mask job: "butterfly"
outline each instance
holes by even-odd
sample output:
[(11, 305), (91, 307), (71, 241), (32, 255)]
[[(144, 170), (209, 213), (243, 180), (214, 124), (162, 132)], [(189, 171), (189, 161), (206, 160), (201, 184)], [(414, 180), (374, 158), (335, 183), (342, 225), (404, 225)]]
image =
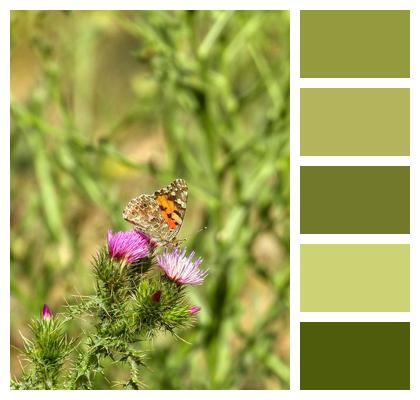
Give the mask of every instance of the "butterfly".
[(134, 225), (136, 230), (138, 230), (150, 237), (157, 246), (162, 246), (171, 243), (173, 244), (177, 242), (176, 236), (182, 224), (185, 215), (188, 193), (187, 182), (183, 179), (176, 179), (167, 186), (154, 192), (154, 194), (143, 194), (133, 199), (128, 203), (123, 212), (123, 218)]

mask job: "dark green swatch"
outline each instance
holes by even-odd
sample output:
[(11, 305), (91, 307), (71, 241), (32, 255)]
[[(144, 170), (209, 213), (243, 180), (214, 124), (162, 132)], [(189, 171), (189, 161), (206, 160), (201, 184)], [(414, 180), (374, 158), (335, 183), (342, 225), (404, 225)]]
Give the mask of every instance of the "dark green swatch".
[(306, 88), (301, 90), (300, 102), (301, 106), (301, 122), (300, 126), (301, 136), (301, 155), (306, 156), (408, 156), (410, 147), (410, 90), (406, 88)]
[(303, 10), (300, 15), (300, 40), (301, 78), (327, 77), (343, 77), (347, 78), (364, 77), (382, 78), (384, 77), (405, 78), (410, 76), (410, 12), (406, 10)]
[(315, 167), (303, 166), (300, 171), (300, 228), (302, 234), (410, 234), (410, 169), (406, 166), (353, 166)]
[(410, 327), (409, 322), (304, 322), (300, 326), (300, 386), (302, 390), (315, 389), (338, 390), (371, 390), (410, 389)]

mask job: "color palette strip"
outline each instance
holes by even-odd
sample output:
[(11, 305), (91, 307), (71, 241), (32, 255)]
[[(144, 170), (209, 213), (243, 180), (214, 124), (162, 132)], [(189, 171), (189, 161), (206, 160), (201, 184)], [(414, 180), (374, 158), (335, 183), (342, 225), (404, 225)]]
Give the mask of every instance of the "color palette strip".
[[(351, 85), (351, 80), (336, 80), (329, 81), (330, 88), (300, 88), (300, 156), (345, 157), (340, 159), (348, 166), (300, 166), (300, 234), (309, 234), (304, 240), (312, 240), (311, 234), (317, 234), (314, 244), (300, 244), (300, 312), (330, 313), (353, 313), (379, 312), (387, 319), (385, 312), (410, 312), (410, 244), (363, 244), (367, 234), (380, 234), (374, 240), (379, 243), (384, 234), (410, 234), (410, 168), (406, 166), (386, 166), (388, 158), (382, 159), (379, 166), (350, 166), (356, 161), (349, 156), (410, 156), (410, 88), (368, 88), (342, 88)], [(300, 78), (410, 78), (410, 10), (306, 10), (300, 12)], [(322, 322), (300, 323), (300, 389), (410, 389), (410, 322)], [(323, 235), (357, 234), (358, 244), (330, 244)], [(332, 314), (315, 315), (310, 318), (320, 319)], [(366, 314), (354, 314), (362, 319)]]
[(405, 10), (301, 10), (300, 23), (301, 78), (335, 78), (339, 77), (348, 78), (362, 77), (381, 78), (404, 78), (410, 76), (410, 12)]
[(301, 372), (300, 385), (302, 390), (313, 389), (324, 389), (328, 390), (339, 389), (363, 389), (367, 390), (376, 389), (381, 390), (410, 389), (410, 324), (405, 322), (303, 322), (300, 327), (300, 355)]
[(410, 232), (410, 172), (409, 167), (402, 166), (362, 167), (357, 166), (347, 167), (338, 166), (330, 167), (312, 167), (303, 166), (300, 171), (300, 204), (301, 234), (406, 234)]
[(300, 119), (301, 139), (301, 156), (408, 156), (410, 151), (410, 89), (388, 88), (367, 88), (355, 89), (351, 88), (315, 89), (301, 89)]
[(303, 244), (300, 249), (301, 266), (300, 271), (300, 306), (302, 312), (408, 312), (410, 308), (410, 248), (407, 244)]

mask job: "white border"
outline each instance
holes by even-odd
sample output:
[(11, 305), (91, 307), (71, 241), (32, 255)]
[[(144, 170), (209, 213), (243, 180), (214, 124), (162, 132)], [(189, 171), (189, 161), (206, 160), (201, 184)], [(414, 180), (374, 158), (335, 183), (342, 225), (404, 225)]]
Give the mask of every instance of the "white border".
[(5, 4), (8, 9), (19, 10), (35, 9), (56, 10), (66, 9), (71, 10), (182, 10), (192, 9), (201, 10), (280, 10), (293, 9), (310, 10), (314, 9), (325, 10), (352, 10), (389, 9), (401, 10), (406, 9), (412, 9), (417, 0), (341, 0), (338, 3), (337, 0), (260, 0), (257, 2), (254, 0), (203, 0), (199, 2), (192, 0), (180, 0), (175, 2), (171, 0), (158, 0), (151, 2), (131, 0), (84, 0), (37, 0), (34, 7), (34, 0), (6, 0)]
[(298, 0), (260, 0), (257, 2), (254, 0), (236, 0), (232, 1), (220, 0), (204, 0), (200, 1), (188, 0), (171, 1), (171, 0), (144, 1), (128, 0), (105, 0), (101, 1), (97, 0), (60, 0), (38, 0), (34, 7), (34, 1), (28, 0), (7, 0), (6, 3), (10, 9), (19, 10), (37, 9), (54, 10), (60, 10), (64, 9), (73, 10), (288, 10)]
[[(420, 264), (418, 245), (419, 208), (411, 207), (411, 235), (352, 235), (351, 241), (348, 235), (320, 235), (299, 235), (299, 164), (310, 162), (299, 155), (299, 91), (301, 87), (411, 87), (411, 156), (406, 165), (411, 165), (411, 204), (419, 204), (418, 185), (420, 175), (418, 171), (419, 143), (414, 132), (418, 133), (419, 125), (414, 110), (420, 110), (418, 98), (419, 83), (418, 42), (420, 36), (418, 8), (417, 0), (275, 0), (195, 1), (169, 1), (139, 2), (134, 0), (102, 1), (83, 0), (63, 1), (52, 0), (44, 1), (17, 0), (0, 2), (1, 52), (4, 61), (0, 64), (2, 89), (0, 96), (0, 120), (2, 125), (1, 146), (2, 153), (1, 166), (3, 194), (0, 207), (5, 222), (10, 219), (10, 194), (5, 192), (10, 185), (10, 144), (8, 132), (10, 132), (9, 97), (9, 48), (9, 10), (14, 9), (120, 9), (219, 9), (264, 10), (287, 9), (291, 11), (291, 193), (291, 361), (291, 391), (201, 391), (199, 396), (207, 400), (215, 397), (253, 399), (258, 396), (268, 399), (286, 398), (333, 399), (353, 399), (356, 395), (371, 399), (393, 399), (397, 396), (404, 399), (420, 395), (417, 380), (420, 375), (419, 360), (419, 297), (417, 286), (419, 275), (417, 269)], [(411, 312), (407, 320), (411, 320), (411, 391), (390, 391), (299, 391), (299, 321), (313, 318), (299, 312), (299, 243), (335, 243), (340, 243), (380, 243), (411, 243)], [(411, 9), (411, 78), (386, 80), (378, 79), (299, 79), (299, 13), (299, 9)], [(1, 354), (0, 385), (5, 398), (54, 398), (58, 395), (65, 399), (73, 398), (75, 393), (69, 391), (51, 392), (9, 391), (9, 330), (4, 328), (0, 332)], [(9, 268), (9, 227), (3, 224), (1, 246), (4, 259), (0, 291), (2, 324), (3, 328), (9, 326), (10, 308)], [(126, 398), (136, 398), (159, 399), (170, 396), (176, 399), (196, 398), (196, 391), (144, 391), (140, 394), (133, 391), (121, 392), (101, 391), (97, 392), (78, 392), (77, 397), (88, 398), (99, 395), (105, 399), (112, 399), (117, 394)], [(379, 313), (383, 321), (398, 318), (395, 313)], [(339, 318), (329, 312), (329, 316), (316, 313), (318, 318)], [(355, 313), (355, 318), (372, 317), (365, 313)], [(346, 312), (346, 318), (353, 317)], [(353, 160), (347, 159), (348, 166)], [(325, 158), (324, 163), (332, 162)]]
[(411, 59), (410, 66), (411, 81), (410, 104), (410, 152), (411, 156), (410, 181), (410, 231), (411, 235), (410, 256), (410, 311), (411, 309), (410, 323), (410, 377), (412, 392), (420, 392), (420, 386), (418, 377), (420, 376), (420, 345), (419, 341), (420, 335), (419, 325), (420, 317), (420, 296), (417, 284), (419, 277), (418, 266), (420, 265), (419, 240), (420, 212), (419, 214), (420, 194), (419, 186), (420, 178), (419, 167), (420, 147), (420, 143), (418, 139), (419, 129), (419, 117), (418, 112), (420, 105), (419, 100), (420, 80), (419, 76), (420, 72), (420, 60), (418, 47), (418, 39), (420, 36), (420, 9), (417, 3), (411, 10), (410, 31), (410, 55)]

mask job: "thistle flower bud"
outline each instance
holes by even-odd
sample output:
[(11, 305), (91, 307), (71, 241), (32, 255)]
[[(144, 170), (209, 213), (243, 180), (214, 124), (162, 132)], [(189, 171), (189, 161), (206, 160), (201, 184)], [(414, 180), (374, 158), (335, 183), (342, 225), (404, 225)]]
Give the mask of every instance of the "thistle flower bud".
[(189, 310), (190, 315), (194, 315), (200, 312), (201, 308), (202, 307), (198, 306), (194, 305), (196, 306), (192, 306)]
[(45, 320), (50, 320), (52, 317), (53, 316), (52, 313), (47, 304), (44, 304), (42, 311), (42, 319)]
[(161, 298), (162, 292), (160, 290), (156, 291), (156, 292), (152, 294), (152, 300), (156, 302), (159, 302)]

